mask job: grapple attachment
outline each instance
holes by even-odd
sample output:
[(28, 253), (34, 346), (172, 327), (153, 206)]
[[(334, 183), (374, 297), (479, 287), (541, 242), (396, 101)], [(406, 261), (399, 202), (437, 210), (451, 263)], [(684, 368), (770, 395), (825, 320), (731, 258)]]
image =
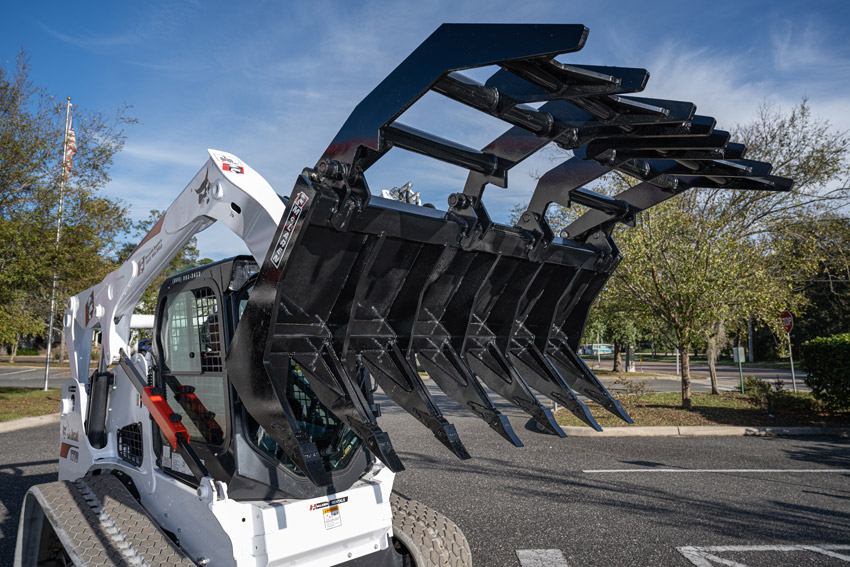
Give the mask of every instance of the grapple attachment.
[[(308, 476), (320, 485), (328, 482), (308, 434), (300, 429), (285, 398), (290, 360), (297, 362), (323, 404), (349, 425), (379, 459), (395, 471), (403, 468), (386, 434), (380, 429), (356, 379), (358, 358), (363, 361), (387, 396), (423, 424), (457, 457), (469, 457), (453, 426), (442, 415), (416, 369), (420, 364), (437, 386), (514, 445), (522, 446), (507, 419), (498, 411), (482, 384), (528, 413), (553, 434), (564, 435), (535, 392), (556, 401), (593, 428), (600, 429), (581, 397), (590, 398), (629, 423), (631, 419), (576, 353), (590, 306), (621, 259), (610, 233), (617, 222), (633, 223), (635, 214), (694, 186), (789, 191), (792, 181), (769, 175), (771, 165), (744, 159), (745, 148), (714, 127), (714, 118), (696, 115), (693, 103), (627, 96), (644, 88), (649, 74), (643, 69), (590, 66), (557, 61), (554, 56), (581, 50), (589, 31), (582, 25), (453, 25), (442, 25), (358, 105), (317, 164), (300, 174), (227, 358), (232, 380), (248, 410)], [(466, 185), (450, 196), (447, 212), (371, 196), (364, 172), (394, 146), (469, 169)], [(398, 116), (430, 90), (504, 121), (512, 127), (479, 151), (401, 124)], [(514, 227), (493, 223), (481, 198), (488, 183), (506, 188), (508, 170), (551, 142), (574, 154), (540, 178), (528, 207)], [(612, 199), (583, 186), (614, 169), (642, 182)], [(566, 205), (575, 202), (591, 209), (556, 236), (544, 216), (550, 203)], [(459, 70), (492, 65), (499, 69), (482, 85)]]

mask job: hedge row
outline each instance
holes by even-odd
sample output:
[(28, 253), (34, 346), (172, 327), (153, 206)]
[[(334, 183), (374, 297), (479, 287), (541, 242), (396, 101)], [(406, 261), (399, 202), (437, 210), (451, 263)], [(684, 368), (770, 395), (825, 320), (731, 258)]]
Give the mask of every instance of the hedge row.
[(829, 409), (838, 411), (850, 409), (850, 333), (812, 339), (801, 346), (801, 366), (808, 374), (806, 382), (812, 390), (813, 395)]

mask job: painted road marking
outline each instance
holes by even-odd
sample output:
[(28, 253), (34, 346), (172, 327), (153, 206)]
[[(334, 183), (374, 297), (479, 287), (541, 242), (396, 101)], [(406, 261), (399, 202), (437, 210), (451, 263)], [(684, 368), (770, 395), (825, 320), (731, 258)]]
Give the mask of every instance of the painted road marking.
[(676, 548), (680, 553), (694, 565), (698, 567), (714, 567), (721, 565), (728, 567), (748, 567), (745, 564), (720, 557), (715, 554), (729, 552), (812, 552), (850, 563), (850, 555), (836, 552), (850, 550), (850, 545), (752, 545), (750, 546), (718, 546), (700, 547), (690, 546)]
[(850, 473), (850, 469), (747, 469), (692, 469), (652, 468), (640, 468), (636, 469), (610, 469), (584, 470), (581, 472), (589, 474), (610, 473), (645, 473), (649, 472), (662, 473), (839, 473), (843, 474)]
[(0, 373), (0, 377), (3, 377), (12, 375), (16, 374), (34, 372), (39, 370), (43, 370), (44, 369), (42, 369), (34, 368), (30, 369), (15, 371), (6, 373)]
[(522, 550), (516, 550), (516, 554), (519, 560), (521, 567), (568, 567), (565, 557), (562, 551), (557, 549), (524, 549)]

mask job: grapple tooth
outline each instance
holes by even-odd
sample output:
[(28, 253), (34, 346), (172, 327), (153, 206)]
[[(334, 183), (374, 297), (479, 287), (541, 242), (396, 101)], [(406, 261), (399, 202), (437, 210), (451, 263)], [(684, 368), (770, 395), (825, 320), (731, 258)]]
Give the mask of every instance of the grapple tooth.
[(394, 472), (400, 472), (405, 469), (402, 463), (391, 444), (389, 436), (385, 432), (378, 430), (369, 437), (365, 438), (365, 442), (368, 449), (380, 459), (388, 468)]
[(596, 430), (601, 431), (602, 429), (593, 417), (587, 406), (579, 400), (574, 393), (548, 359), (532, 344), (528, 344), (523, 348), (510, 350), (511, 357), (517, 364), (523, 376), (534, 389), (567, 408), (579, 419)]
[(374, 416), (360, 389), (340, 362), (330, 345), (324, 344), (320, 357), (306, 356), (295, 357), (317, 397), (332, 413), (347, 424), (366, 444), (370, 451), (388, 467), (395, 472), (403, 470), (403, 466), (392, 445), (389, 437), (377, 424)]
[(542, 405), (509, 360), (493, 346), (491, 348), (468, 351), (466, 358), (471, 368), (482, 381), (504, 398), (530, 415), (543, 427), (551, 433), (563, 437), (567, 436), (557, 423), (550, 411)]
[[(288, 359), (285, 368), (276, 368), (272, 365), (267, 366), (263, 364), (255, 365), (249, 361), (252, 348), (239, 348), (248, 333), (240, 336), (238, 328), (226, 361), (231, 373), (231, 380), (247, 407), (252, 409), (252, 414), (257, 421), (301, 471), (317, 486), (331, 485), (331, 478), (324, 467), (318, 449), (298, 423), (292, 410), (286, 399), (286, 383), (289, 378)], [(268, 403), (277, 398), (280, 404)], [(251, 316), (248, 312), (249, 306), (243, 316)], [(247, 325), (241, 328), (248, 329)]]
[(388, 397), (432, 431), (437, 439), (460, 459), (469, 459), (470, 455), (461, 442), (454, 426), (445, 420), (418, 374), (395, 344), (391, 344), (386, 351), (372, 352), (363, 352), (362, 356), (365, 364)]
[(634, 423), (617, 399), (612, 396), (598, 379), (592, 371), (561, 337), (557, 337), (550, 341), (546, 353), (547, 357), (572, 388), (596, 402), (611, 413), (630, 424)]
[(495, 431), (506, 440), (518, 447), (522, 448), (523, 444), (516, 435), (507, 419), (495, 407), (471, 371), (450, 346), (445, 344), (442, 351), (432, 350), (417, 351), (419, 362), (441, 390), (485, 421)]

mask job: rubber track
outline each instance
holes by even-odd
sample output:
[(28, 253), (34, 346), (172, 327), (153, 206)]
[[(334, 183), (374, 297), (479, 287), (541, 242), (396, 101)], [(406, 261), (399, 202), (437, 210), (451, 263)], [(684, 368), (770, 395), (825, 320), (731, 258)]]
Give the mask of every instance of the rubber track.
[(407, 499), (393, 492), (390, 499), (393, 516), (393, 527), (394, 535), (411, 553), (417, 567), (472, 567), (472, 561), (470, 548), (467, 540), (458, 526), (444, 515), (415, 500)]
[(157, 526), (119, 480), (110, 473), (96, 476), (90, 476), (71, 482), (60, 481), (35, 487), (40, 493), (46, 506), (45, 513), (65, 546), (67, 552), (76, 565), (88, 566), (143, 567), (190, 567), (195, 565)]

